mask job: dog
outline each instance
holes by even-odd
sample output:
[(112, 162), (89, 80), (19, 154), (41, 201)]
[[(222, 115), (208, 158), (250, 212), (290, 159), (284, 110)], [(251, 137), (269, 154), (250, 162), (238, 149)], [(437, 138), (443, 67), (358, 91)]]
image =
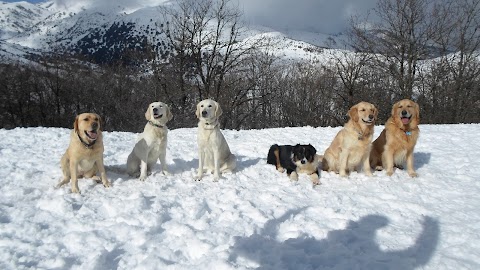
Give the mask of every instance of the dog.
[[(103, 156), (104, 148), (101, 127), (101, 119), (99, 115), (94, 113), (83, 113), (76, 116), (74, 123), (74, 128), (70, 135), (70, 142), (68, 147), (61, 159), (61, 165), (63, 176), (63, 180), (58, 183), (57, 188), (58, 188), (71, 181), (71, 189), (72, 193), (80, 193), (78, 185), (78, 178), (84, 177), (93, 179), (98, 182), (101, 181), (105, 187), (110, 187), (110, 183), (107, 178), (104, 163)], [(100, 171), (100, 178), (96, 175)]]
[(375, 122), (378, 116), (378, 110), (373, 104), (366, 102), (360, 102), (350, 108), (348, 113), (349, 119), (342, 130), (339, 131), (329, 147), (325, 150), (322, 163), (322, 170), (327, 171), (333, 171), (339, 173), (340, 176), (345, 177), (354, 169), (358, 171), (361, 163), (363, 166), (363, 172), (368, 176), (372, 175), (369, 161), (369, 157)]
[(142, 133), (138, 136), (137, 141), (132, 151), (129, 155), (127, 161), (127, 172), (130, 176), (139, 177), (139, 180), (144, 181), (147, 177), (147, 175), (159, 159), (160, 161), (163, 174), (168, 174), (166, 162), (166, 158), (167, 136), (168, 130), (166, 123), (171, 120), (173, 116), (168, 105), (162, 102), (152, 102), (148, 107), (145, 113), (145, 117), (148, 122), (147, 122)]
[(236, 158), (234, 154), (232, 154), (226, 140), (220, 130), (219, 125), (219, 118), (222, 114), (221, 106), (215, 101), (210, 99), (206, 99), (199, 102), (196, 107), (196, 116), (199, 120), (198, 125), (198, 131), (197, 138), (199, 157), (199, 165), (197, 174), (194, 178), (198, 181), (202, 178), (205, 169), (214, 173), (214, 181), (218, 181), (220, 177), (221, 172), (232, 171), (236, 168)]
[(311, 144), (305, 145), (298, 144), (294, 146), (290, 145), (279, 145), (275, 144), (270, 147), (267, 158), (267, 163), (270, 164), (275, 165), (277, 170), (282, 173), (286, 170), (291, 180), (298, 181), (298, 173), (304, 173), (310, 176), (313, 185), (317, 185), (320, 184), (318, 171), (318, 167), (322, 157), (316, 154), (316, 150)]
[(413, 101), (408, 99), (403, 99), (393, 105), (390, 118), (387, 121), (384, 129), (379, 136), (373, 143), (372, 150), (370, 156), (370, 164), (377, 170), (386, 169), (386, 173), (389, 177), (393, 174), (394, 166), (401, 167), (406, 163), (407, 171), (410, 177), (418, 176), (414, 169), (414, 157), (413, 152), (420, 132), (418, 125), (420, 120), (419, 109), (419, 105)]

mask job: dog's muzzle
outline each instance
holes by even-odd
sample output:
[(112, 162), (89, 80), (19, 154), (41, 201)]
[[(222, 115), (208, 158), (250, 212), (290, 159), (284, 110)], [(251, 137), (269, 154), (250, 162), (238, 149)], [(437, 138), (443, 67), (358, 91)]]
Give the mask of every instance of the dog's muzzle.
[(400, 118), (403, 124), (405, 125), (409, 123), (411, 118), (411, 114), (404, 110), (401, 112), (401, 116)]
[[(97, 129), (96, 129), (89, 131), (85, 131), (85, 135), (91, 140), (96, 140), (98, 136)], [(93, 128), (93, 125), (92, 126)]]
[(370, 114), (368, 117), (368, 119), (366, 120), (362, 118), (362, 121), (367, 124), (372, 124), (374, 119), (374, 116)]
[(202, 111), (201, 115), (203, 116), (201, 117), (206, 117), (208, 113), (207, 111)]

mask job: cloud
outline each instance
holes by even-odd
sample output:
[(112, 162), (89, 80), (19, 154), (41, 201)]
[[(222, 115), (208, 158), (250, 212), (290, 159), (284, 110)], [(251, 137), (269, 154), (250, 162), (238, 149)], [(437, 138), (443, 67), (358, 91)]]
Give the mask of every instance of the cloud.
[(343, 31), (348, 24), (348, 19), (354, 14), (364, 14), (369, 10), (375, 7), (377, 0), (282, 0), (239, 0), (240, 8), (242, 8), (248, 21), (252, 24), (260, 24), (274, 29), (283, 30), (302, 30), (315, 31), (325, 33), (337, 33)]

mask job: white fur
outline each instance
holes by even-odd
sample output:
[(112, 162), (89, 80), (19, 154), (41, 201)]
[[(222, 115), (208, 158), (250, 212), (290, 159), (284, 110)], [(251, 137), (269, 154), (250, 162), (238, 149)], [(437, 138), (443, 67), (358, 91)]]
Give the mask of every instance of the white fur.
[(236, 157), (230, 151), (228, 144), (220, 130), (219, 126), (218, 117), (222, 114), (222, 110), (219, 104), (212, 100), (208, 99), (202, 101), (197, 104), (196, 115), (199, 120), (198, 127), (198, 135), (197, 139), (199, 155), (199, 166), (195, 179), (199, 181), (202, 177), (205, 169), (214, 172), (214, 181), (218, 181), (221, 172), (234, 170), (236, 166)]
[[(145, 118), (149, 121), (145, 126), (143, 133), (139, 135), (136, 143), (132, 151), (128, 157), (127, 164), (127, 171), (129, 175), (137, 177), (139, 176), (139, 180), (144, 181), (147, 177), (148, 172), (150, 172), (158, 158), (162, 166), (162, 173), (167, 174), (166, 156), (167, 138), (168, 129), (166, 123), (172, 119), (172, 115), (169, 108), (165, 103), (159, 102), (154, 102), (149, 105), (145, 114)], [(157, 111), (156, 115), (153, 113), (155, 108)], [(153, 124), (158, 125), (158, 126), (151, 125)]]

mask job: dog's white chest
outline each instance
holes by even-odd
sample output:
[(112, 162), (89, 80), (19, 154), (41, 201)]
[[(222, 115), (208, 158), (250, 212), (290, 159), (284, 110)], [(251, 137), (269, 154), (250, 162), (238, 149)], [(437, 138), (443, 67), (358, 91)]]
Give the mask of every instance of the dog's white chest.
[(82, 174), (92, 169), (95, 163), (95, 160), (82, 159), (84, 160), (80, 160), (80, 162), (78, 164), (77, 169), (78, 173)]

